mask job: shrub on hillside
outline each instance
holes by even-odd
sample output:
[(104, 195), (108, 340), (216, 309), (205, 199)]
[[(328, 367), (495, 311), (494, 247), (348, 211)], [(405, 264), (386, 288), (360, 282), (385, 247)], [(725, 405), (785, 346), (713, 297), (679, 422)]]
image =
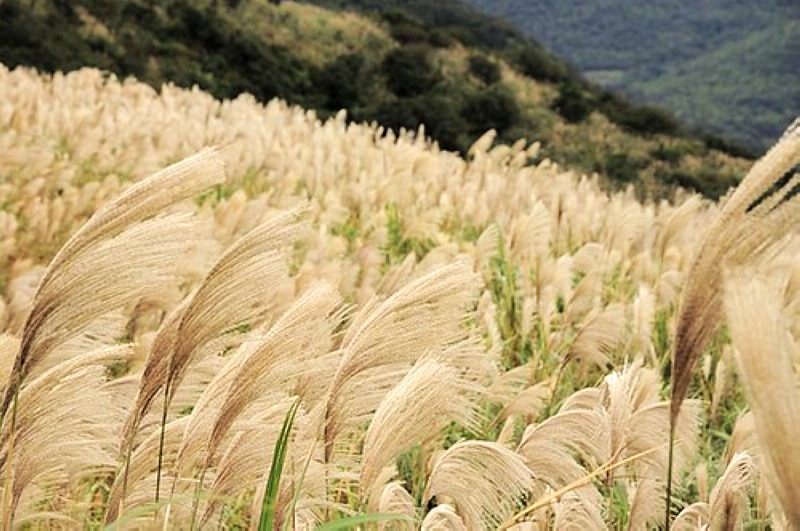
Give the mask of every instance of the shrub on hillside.
[(455, 99), (444, 94), (434, 93), (428, 93), (416, 97), (395, 99), (384, 102), (378, 106), (373, 115), (378, 122), (396, 131), (402, 128), (414, 131), (424, 124), (426, 133), (437, 141), (440, 147), (447, 150), (465, 152), (471, 142), (466, 133), (471, 125), (463, 118), (461, 110), (457, 105)]
[(386, 85), (391, 92), (400, 97), (411, 97), (419, 95), (431, 89), (441, 78), (434, 61), (431, 47), (419, 45), (409, 45), (397, 48), (387, 53), (383, 60), (381, 69), (386, 81)]
[(416, 19), (401, 11), (395, 9), (383, 14), (382, 19), (389, 24), (389, 32), (392, 38), (401, 44), (426, 44), (438, 48), (446, 48), (451, 46), (455, 43), (456, 39), (446, 31), (426, 25)]
[(500, 133), (518, 124), (522, 119), (521, 113), (513, 94), (510, 90), (501, 85), (494, 85), (467, 97), (463, 108), (462, 115), (470, 124), (470, 134), (479, 135), (490, 129), (495, 129)]
[(519, 47), (509, 53), (509, 60), (519, 73), (536, 80), (555, 82), (563, 81), (572, 77), (568, 67), (563, 63), (551, 55), (543, 48), (532, 43), (527, 43)]
[(595, 107), (594, 103), (584, 88), (573, 82), (564, 82), (559, 87), (559, 94), (552, 104), (552, 108), (567, 121), (571, 123), (577, 123), (582, 121), (589, 116)]
[(595, 167), (595, 170), (605, 175), (610, 179), (618, 183), (630, 183), (636, 181), (639, 176), (639, 172), (647, 166), (647, 161), (630, 155), (624, 152), (615, 152), (606, 154), (603, 158), (601, 163)]
[(486, 85), (491, 85), (500, 81), (501, 79), (501, 72), (499, 66), (493, 61), (481, 54), (474, 54), (469, 57), (468, 62), (469, 73)]
[(605, 91), (600, 94), (598, 106), (600, 111), (604, 113), (610, 120), (626, 130), (646, 135), (658, 134), (677, 135), (680, 131), (680, 127), (675, 118), (666, 110), (647, 105), (634, 105), (622, 96)]
[(315, 75), (314, 86), (316, 91), (320, 92), (325, 97), (325, 107), (332, 110), (351, 108), (360, 104), (365, 85), (370, 83), (365, 77), (364, 67), (365, 59), (362, 53), (355, 52), (340, 56), (329, 63)]

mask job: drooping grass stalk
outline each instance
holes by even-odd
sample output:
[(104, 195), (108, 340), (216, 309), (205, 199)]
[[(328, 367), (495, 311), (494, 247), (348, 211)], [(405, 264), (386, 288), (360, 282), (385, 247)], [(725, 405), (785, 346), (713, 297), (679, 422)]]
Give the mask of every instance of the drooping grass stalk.
[(280, 492), (280, 482), (289, 443), (289, 439), (300, 402), (298, 398), (289, 408), (284, 421), (273, 453), (273, 457), (267, 484), (263, 498), (258, 527), (258, 531), (272, 531), (275, 527), (277, 502)]

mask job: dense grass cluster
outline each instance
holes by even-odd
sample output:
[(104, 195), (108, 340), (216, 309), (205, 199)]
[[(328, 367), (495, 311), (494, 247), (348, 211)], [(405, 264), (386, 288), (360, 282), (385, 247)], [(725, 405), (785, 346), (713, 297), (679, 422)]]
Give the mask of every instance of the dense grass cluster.
[(794, 371), (800, 318), (799, 241), (788, 235), (800, 213), (796, 193), (800, 139), (797, 129), (755, 166), (739, 190), (720, 205), (683, 193), (673, 202), (639, 202), (631, 190), (608, 194), (597, 182), (536, 159), (538, 144), (493, 145), (493, 133), (482, 136), (465, 159), (437, 148), (420, 135), (347, 124), (343, 116), (326, 121), (276, 100), (263, 106), (247, 95), (223, 103), (200, 91), (165, 86), (160, 94), (143, 84), (117, 81), (90, 70), (49, 77), (0, 67), (0, 234), (3, 299), (0, 314), (0, 383), (4, 398), (0, 431), (0, 479), (4, 525), (80, 528), (108, 523), (131, 528), (256, 527), (261, 517), (281, 528), (310, 528), (322, 523), (432, 529), (642, 528), (664, 524), (666, 505), (675, 529), (754, 525), (797, 526), (797, 415)]

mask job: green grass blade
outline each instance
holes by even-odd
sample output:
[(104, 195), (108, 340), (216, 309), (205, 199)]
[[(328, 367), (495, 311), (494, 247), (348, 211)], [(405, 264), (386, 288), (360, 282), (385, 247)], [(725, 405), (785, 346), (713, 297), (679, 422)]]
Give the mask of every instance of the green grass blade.
[(273, 531), (275, 523), (275, 515), (283, 467), (289, 443), (289, 439), (297, 410), (300, 404), (299, 399), (292, 404), (287, 412), (280, 434), (275, 446), (271, 468), (266, 489), (264, 495), (258, 527), (259, 531)]
[(353, 529), (358, 526), (363, 525), (389, 521), (402, 521), (414, 523), (408, 516), (399, 514), (371, 513), (351, 516), (339, 519), (316, 527), (316, 531), (333, 531), (347, 529)]

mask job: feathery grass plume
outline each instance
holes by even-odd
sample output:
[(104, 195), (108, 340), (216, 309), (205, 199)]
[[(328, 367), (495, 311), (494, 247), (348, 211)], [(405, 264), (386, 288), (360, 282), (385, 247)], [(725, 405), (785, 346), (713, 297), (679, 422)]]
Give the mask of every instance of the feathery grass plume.
[(585, 275), (577, 284), (568, 299), (564, 313), (564, 322), (570, 324), (579, 324), (584, 320), (587, 314), (596, 308), (600, 301), (603, 285), (603, 279), (604, 273), (602, 269), (597, 268), (597, 261), (601, 258), (593, 255), (590, 259), (592, 265), (583, 269), (580, 264), (580, 259), (586, 250), (592, 248), (593, 244), (587, 244), (580, 249), (573, 258), (573, 264), (576, 274), (586, 270)]
[[(527, 428), (517, 449), (518, 453), (527, 459), (528, 466), (535, 478), (534, 500), (548, 491), (555, 491), (588, 475), (587, 466), (594, 468), (600, 463), (609, 462), (610, 434), (607, 413), (598, 408), (566, 410), (550, 417), (540, 424)], [(587, 522), (593, 522), (592, 528), (603, 525), (603, 519), (600, 511), (602, 500), (600, 493), (592, 482), (577, 488), (575, 497), (555, 511), (557, 518), (568, 518), (564, 512), (575, 511), (580, 519), (588, 518)]]
[(404, 487), (398, 482), (394, 481), (389, 483), (383, 488), (378, 504), (378, 512), (381, 514), (399, 514), (407, 517), (409, 521), (393, 523), (389, 525), (381, 523), (378, 528), (382, 531), (385, 529), (394, 529), (410, 531), (415, 528), (414, 522), (418, 522), (418, 512), (412, 497)]
[[(217, 452), (239, 418), (248, 411), (253, 415), (252, 407), (257, 407), (261, 399), (274, 399), (279, 389), (290, 391), (296, 380), (304, 376), (309, 367), (332, 348), (334, 329), (342, 323), (341, 300), (332, 287), (319, 283), (302, 295), (272, 326), (258, 331), (240, 347), (207, 387), (194, 408), (178, 454), (177, 474), (190, 470), (195, 463), (203, 471), (212, 467)], [(203, 472), (201, 472), (198, 489), (202, 488)], [(229, 454), (230, 459), (235, 459), (237, 454)]]
[(737, 453), (733, 457), (712, 491), (709, 502), (697, 502), (686, 507), (676, 518), (672, 528), (677, 530), (686, 529), (706, 528), (729, 531), (742, 528), (744, 517), (750, 506), (749, 492), (753, 487), (756, 471), (756, 466), (752, 458), (747, 453)]
[[(209, 272), (198, 289), (167, 320), (157, 333), (141, 385), (136, 407), (129, 418), (123, 443), (130, 451), (134, 433), (158, 392), (164, 391), (164, 408), (162, 414), (162, 430), (167, 416), (167, 409), (188, 365), (208, 343), (226, 331), (242, 324), (257, 325), (269, 315), (281, 301), (273, 300), (278, 286), (288, 278), (287, 267), (280, 251), (292, 242), (299, 228), (295, 218), (300, 211), (291, 211), (279, 215), (249, 232), (226, 250)], [(239, 308), (239, 312), (219, 311), (226, 308)]]
[(120, 454), (125, 455), (132, 451), (136, 432), (155, 398), (162, 389), (167, 379), (169, 367), (169, 358), (174, 349), (180, 323), (192, 296), (186, 298), (165, 317), (155, 335), (144, 370), (139, 381), (139, 390), (137, 394), (135, 404), (128, 414), (120, 444)]
[[(671, 371), (670, 441), (674, 435), (676, 422), (683, 402), (687, 394), (694, 366), (716, 332), (724, 315), (722, 296), (723, 269), (729, 267), (755, 265), (773, 256), (787, 240), (785, 234), (795, 228), (796, 221), (800, 216), (800, 197), (792, 192), (800, 183), (800, 174), (794, 170), (800, 163), (800, 118), (787, 129), (779, 142), (757, 161), (727, 201), (707, 231), (690, 268), (678, 308)], [(672, 477), (670, 473), (666, 490), (666, 522), (669, 523)]]
[(753, 486), (756, 469), (755, 464), (749, 454), (736, 454), (728, 464), (723, 475), (718, 481), (711, 493), (710, 502), (710, 524), (713, 529), (733, 530), (741, 528), (745, 515), (749, 510), (750, 505), (749, 492)]
[(663, 506), (663, 482), (659, 480), (644, 478), (634, 482), (626, 482), (629, 500), (628, 523), (627, 528), (632, 530), (652, 528), (656, 526), (660, 517)]
[[(46, 354), (49, 349), (67, 339), (96, 317), (128, 301), (143, 289), (150, 288), (159, 271), (169, 270), (180, 254), (168, 254), (176, 250), (173, 244), (159, 254), (157, 245), (138, 249), (108, 243), (113, 239), (124, 244), (125, 234), (145, 240), (145, 233), (134, 225), (155, 215), (168, 206), (189, 197), (201, 189), (224, 180), (222, 163), (215, 150), (207, 149), (134, 185), (95, 214), (58, 252), (43, 275), (36, 293), (32, 309), (24, 326), (21, 345), (0, 409), (2, 419), (26, 375)], [(164, 238), (162, 223), (152, 222), (148, 227)], [(118, 269), (106, 272), (89, 259), (104, 259), (100, 265)], [(116, 282), (108, 282), (107, 274), (111, 272)], [(87, 295), (86, 286), (92, 286), (91, 297)], [(121, 265), (132, 270), (126, 276)], [(105, 252), (124, 252), (109, 257)], [(140, 267), (139, 259), (146, 260)], [(135, 274), (146, 272), (142, 277)], [(74, 311), (79, 306), (82, 312)]]
[(4, 495), (8, 497), (3, 523), (11, 524), (25, 491), (36, 483), (51, 483), (54, 488), (63, 488), (63, 483), (74, 482), (83, 477), (91, 477), (101, 471), (110, 472), (116, 468), (114, 441), (120, 427), (118, 420), (121, 412), (114, 407), (109, 388), (105, 386), (107, 379), (106, 363), (126, 359), (132, 353), (129, 346), (102, 349), (68, 360), (29, 380), (18, 396), (19, 406), (15, 426), (6, 423), (0, 434), (0, 477), (5, 477)]
[(704, 502), (697, 502), (685, 508), (678, 514), (670, 528), (671, 530), (680, 531), (699, 531), (709, 529), (709, 505)]
[(430, 475), (423, 499), (423, 503), (428, 503), (434, 496), (438, 498), (445, 497), (453, 500), (457, 512), (463, 519), (465, 526), (470, 529), (497, 527), (517, 509), (534, 488), (534, 478), (523, 457), (499, 444), (482, 441), (463, 441), (456, 444), (442, 454), (436, 461)]
[[(279, 214), (246, 234), (227, 249), (208, 273), (186, 308), (180, 321), (175, 349), (171, 356), (165, 389), (168, 401), (171, 394), (180, 382), (188, 365), (200, 347), (223, 332), (244, 322), (255, 326), (272, 313), (281, 302), (270, 296), (288, 274), (284, 259), (280, 253), (295, 240), (300, 229), (298, 218), (304, 209), (296, 209)], [(238, 308), (237, 312), (219, 310), (227, 308)]]
[(447, 364), (444, 360), (436, 356), (429, 356), (419, 360), (398, 385), (388, 393), (378, 407), (366, 432), (362, 453), (363, 461), (360, 479), (362, 492), (369, 492), (384, 466), (414, 444), (425, 442), (438, 434), (451, 422), (456, 422), (468, 428), (476, 429), (475, 399), (480, 388), (460, 374), (460, 370)]
[[(334, 440), (355, 419), (359, 422), (361, 412), (373, 411), (382, 398), (380, 394), (367, 401), (363, 393), (364, 387), (356, 387), (355, 382), (369, 370), (395, 369), (399, 366), (407, 367), (426, 352), (440, 350), (457, 344), (474, 343), (474, 339), (464, 325), (469, 303), (474, 301), (479, 281), (468, 260), (460, 259), (452, 264), (438, 269), (408, 284), (384, 300), (374, 299), (356, 313), (342, 340), (343, 356), (330, 385), (329, 398), (325, 409), (323, 426), (327, 462), (331, 459)], [(398, 382), (408, 369), (396, 374)]]
[(720, 406), (726, 398), (734, 384), (733, 373), (732, 375), (733, 355), (731, 345), (726, 345), (715, 367), (713, 380), (714, 384), (711, 396), (711, 402), (709, 408), (709, 416), (712, 421), (716, 419), (720, 410)]
[(731, 436), (726, 448), (724, 456), (725, 462), (730, 462), (735, 454), (740, 453), (745, 453), (757, 457), (759, 452), (759, 445), (754, 416), (752, 411), (748, 411), (736, 419)]
[(14, 274), (13, 268), (10, 274), (11, 278), (8, 283), (6, 289), (6, 294), (8, 301), (6, 310), (8, 319), (6, 331), (16, 335), (20, 335), (30, 313), (37, 288), (45, 269), (44, 267), (38, 266), (30, 269), (19, 274)]
[[(128, 512), (140, 507), (153, 507), (154, 511), (161, 507), (160, 503), (152, 506), (153, 498), (152, 493), (155, 485), (158, 472), (157, 461), (161, 444), (162, 435), (158, 429), (150, 433), (136, 448), (117, 476), (109, 491), (105, 519), (105, 523), (112, 523)], [(163, 434), (164, 462), (163, 469), (168, 471), (173, 469), (172, 462), (175, 456), (189, 417), (183, 417), (172, 421), (167, 424)], [(126, 484), (121, 480), (126, 477)], [(187, 500), (186, 506), (191, 505)]]
[(467, 527), (462, 519), (451, 505), (447, 504), (440, 504), (433, 508), (424, 518), (421, 527), (422, 531), (467, 531)]
[(602, 529), (605, 523), (600, 512), (599, 504), (594, 503), (593, 496), (585, 497), (586, 489), (579, 488), (566, 493), (562, 496), (554, 504), (554, 512), (553, 529), (570, 529), (574, 530), (593, 529)]
[(692, 221), (699, 211), (703, 203), (699, 196), (692, 196), (682, 203), (675, 210), (666, 210), (658, 224), (658, 230), (654, 245), (655, 256), (658, 260), (660, 266), (664, 266), (668, 256), (668, 250), (673, 246), (683, 246), (680, 240), (684, 235), (683, 233), (689, 229)]
[[(775, 252), (777, 246), (784, 242), (786, 233), (793, 229), (800, 214), (800, 196), (792, 194), (800, 174), (790, 175), (800, 162), (800, 119), (787, 129), (782, 139), (758, 161), (726, 202), (717, 217), (707, 231), (689, 272), (678, 310), (672, 368), (672, 401), (670, 416), (672, 422), (677, 418), (681, 404), (687, 393), (694, 365), (707, 346), (723, 317), (722, 298), (722, 273), (724, 267), (751, 264)], [(791, 178), (783, 182), (788, 173)]]
[[(207, 469), (202, 473), (207, 475), (209, 470), (216, 471), (206, 492), (207, 503), (200, 506), (201, 525), (207, 524), (226, 502), (240, 496), (248, 489), (255, 489), (251, 512), (254, 517), (260, 513), (266, 488), (266, 480), (271, 471), (270, 462), (272, 455), (269, 449), (275, 447), (281, 427), (290, 406), (296, 400), (281, 393), (271, 393), (253, 405), (250, 415), (236, 425), (235, 432), (223, 447), (216, 467)], [(296, 416), (293, 439), (289, 446), (278, 502), (277, 511), (280, 518), (291, 517), (286, 510), (294, 495), (302, 487), (307, 496), (313, 491), (311, 485), (295, 485), (296, 478), (299, 474), (298, 463), (307, 450), (308, 442), (300, 439), (298, 434), (309, 420), (301, 409)]]
[[(63, 263), (60, 272), (41, 284), (31, 316), (28, 320), (12, 377), (17, 382), (40, 367), (45, 368), (46, 354), (85, 333), (97, 319), (155, 290), (165, 289), (175, 281), (174, 271), (177, 257), (185, 253), (192, 239), (201, 237), (194, 229), (190, 217), (180, 214), (150, 219), (132, 226), (115, 236), (95, 243), (82, 251), (79, 261)], [(28, 356), (23, 354), (28, 336)]]
[[(527, 428), (517, 451), (528, 459), (528, 466), (538, 480), (551, 489), (556, 490), (579, 481), (589, 475), (586, 466), (595, 469), (600, 465), (610, 467), (603, 478), (609, 485), (621, 479), (627, 481), (627, 485), (638, 490), (643, 482), (655, 482), (660, 485), (667, 466), (668, 448), (662, 444), (669, 431), (668, 402), (659, 401), (659, 377), (655, 370), (643, 368), (639, 361), (607, 377), (600, 387), (580, 390), (569, 397), (558, 413), (539, 424)], [(693, 401), (688, 403), (678, 420), (679, 449), (676, 473), (693, 457), (698, 426), (698, 404)], [(556, 517), (569, 507), (576, 508), (578, 518), (594, 517), (598, 526), (603, 524), (600, 508), (603, 504), (599, 491), (592, 483), (585, 483), (576, 492), (578, 496), (554, 511)], [(637, 518), (651, 526), (658, 515), (652, 511), (654, 505), (641, 499), (637, 509)], [(634, 461), (620, 470), (614, 465), (635, 457)], [(654, 490), (654, 485), (644, 485), (645, 489)]]
[[(645, 455), (636, 461), (629, 470), (635, 478), (648, 479), (663, 478), (669, 466), (669, 450), (662, 445), (670, 433), (669, 413), (669, 402), (659, 401), (660, 380), (656, 370), (642, 367), (641, 362), (636, 362), (620, 372), (607, 376), (603, 383), (601, 401), (608, 412), (612, 432), (611, 439), (611, 457), (615, 460), (650, 451), (654, 448), (659, 449)], [(676, 480), (682, 468), (691, 462), (696, 450), (700, 413), (700, 404), (695, 400), (687, 401), (676, 421), (677, 452), (673, 455), (675, 462), (673, 473)]]
[(624, 337), (627, 326), (627, 321), (625, 315), (625, 307), (619, 304), (613, 304), (589, 317), (579, 330), (568, 352), (562, 362), (563, 366), (573, 360), (578, 359), (588, 363), (593, 363), (603, 368), (607, 367), (612, 362), (608, 356), (616, 346), (624, 342)]
[(0, 333), (0, 382), (4, 382), (0, 386), (0, 392), (4, 391), (5, 385), (12, 370), (15, 358), (17, 354), (20, 344), (20, 339), (13, 335), (5, 333)]
[(505, 372), (499, 376), (487, 391), (490, 401), (502, 404), (503, 408), (498, 416), (494, 419), (494, 424), (518, 417), (521, 417), (531, 424), (548, 404), (553, 392), (554, 378), (548, 378), (533, 385), (528, 385), (531, 369), (527, 366), (521, 366)]
[(333, 335), (336, 328), (341, 325), (342, 313), (336, 310), (341, 308), (342, 300), (330, 285), (319, 284), (300, 296), (293, 304), (258, 341), (257, 347), (253, 350), (246, 350), (244, 356), (237, 360), (234, 378), (213, 427), (208, 445), (209, 456), (213, 455), (226, 434), (239, 415), (260, 396), (281, 386), (285, 382), (290, 382), (302, 375), (303, 368), (320, 356), (329, 352), (333, 345)]
[(639, 352), (649, 362), (651, 366), (658, 366), (659, 364), (652, 339), (653, 333), (653, 325), (655, 320), (656, 304), (655, 298), (651, 290), (645, 286), (640, 286), (636, 297), (632, 305), (632, 330), (630, 345), (634, 352)]
[(800, 452), (800, 398), (797, 394), (797, 382), (793, 362), (797, 355), (796, 348), (789, 340), (785, 317), (782, 313), (779, 291), (769, 287), (768, 283), (749, 269), (731, 271), (726, 281), (725, 305), (734, 346), (737, 352), (736, 358), (739, 375), (744, 385), (755, 423), (755, 428), (760, 448), (762, 472), (767, 478), (789, 527), (800, 527), (800, 466), (796, 457)]

